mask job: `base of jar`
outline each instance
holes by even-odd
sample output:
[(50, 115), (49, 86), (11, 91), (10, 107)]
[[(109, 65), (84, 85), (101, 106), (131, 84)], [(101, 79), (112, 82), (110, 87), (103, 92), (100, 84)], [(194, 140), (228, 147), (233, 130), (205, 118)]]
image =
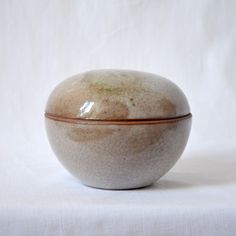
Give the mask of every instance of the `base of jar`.
[(155, 182), (151, 182), (151, 183), (138, 186), (134, 187), (130, 186), (132, 187), (119, 187), (121, 188), (117, 187), (102, 187), (90, 185), (83, 183), (82, 183), (84, 186), (97, 189), (104, 190), (120, 191), (125, 190), (133, 190), (145, 188), (152, 186)]

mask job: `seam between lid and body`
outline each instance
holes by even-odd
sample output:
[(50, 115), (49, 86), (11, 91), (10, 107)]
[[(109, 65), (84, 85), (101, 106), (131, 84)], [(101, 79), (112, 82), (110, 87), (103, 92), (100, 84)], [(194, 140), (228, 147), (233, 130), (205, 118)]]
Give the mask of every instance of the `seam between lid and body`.
[(86, 118), (88, 119), (78, 118), (70, 118), (52, 114), (47, 112), (44, 113), (45, 117), (52, 120), (68, 123), (81, 124), (86, 124), (93, 125), (91, 124), (98, 125), (141, 125), (154, 124), (158, 124), (173, 123), (184, 120), (189, 119), (193, 116), (192, 115), (191, 113), (181, 116), (179, 116), (171, 118), (152, 118), (146, 119), (148, 118), (142, 119), (127, 119), (119, 120), (115, 119), (111, 120), (107, 119), (108, 120), (96, 119), (92, 119)]

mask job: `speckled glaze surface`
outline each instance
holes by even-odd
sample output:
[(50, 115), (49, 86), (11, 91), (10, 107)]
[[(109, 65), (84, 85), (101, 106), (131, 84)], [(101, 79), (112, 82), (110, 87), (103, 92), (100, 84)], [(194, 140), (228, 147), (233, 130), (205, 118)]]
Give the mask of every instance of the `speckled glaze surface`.
[(187, 143), (191, 126), (191, 116), (189, 106), (186, 98), (180, 89), (170, 81), (158, 76), (144, 72), (117, 70), (102, 70), (88, 72), (69, 78), (57, 86), (50, 96), (46, 107), (45, 120), (48, 135), (51, 146), (61, 163), (75, 176), (79, 178), (82, 183), (89, 186), (106, 189), (129, 189), (143, 187), (154, 183), (174, 165), (181, 155)]

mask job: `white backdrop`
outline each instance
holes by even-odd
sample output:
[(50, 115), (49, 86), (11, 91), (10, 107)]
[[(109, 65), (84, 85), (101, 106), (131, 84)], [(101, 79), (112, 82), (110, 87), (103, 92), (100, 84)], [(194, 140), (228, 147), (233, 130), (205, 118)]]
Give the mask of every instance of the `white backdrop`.
[[(191, 136), (182, 162), (166, 177), (172, 181), (173, 173), (186, 173), (173, 178), (183, 182), (192, 177), (190, 184), (207, 182), (210, 186), (216, 182), (219, 191), (230, 182), (234, 184), (230, 191), (235, 192), (236, 177), (234, 173), (236, 150), (236, 7), (236, 1), (190, 0), (170, 1), (152, 0), (86, 0), (0, 0), (0, 103), (1, 107), (0, 124), (0, 165), (1, 175), (0, 206), (7, 208), (13, 204), (15, 198), (31, 199), (40, 208), (40, 193), (45, 192), (51, 197), (49, 189), (45, 188), (58, 181), (70, 186), (72, 180), (58, 163), (49, 146), (45, 132), (43, 115), (47, 98), (53, 88), (61, 81), (67, 77), (83, 71), (102, 68), (119, 68), (139, 70), (159, 74), (170, 79), (182, 88), (189, 100), (193, 116), (193, 124)], [(11, 220), (11, 214), (7, 210), (4, 216), (0, 214), (0, 225), (8, 234), (7, 219)], [(188, 177), (189, 167), (194, 167), (195, 174)], [(216, 205), (223, 204), (227, 198), (222, 192), (222, 199)], [(30, 198), (29, 187), (34, 189), (35, 195)], [(234, 211), (229, 221), (236, 220)], [(191, 159), (193, 164), (186, 164), (186, 159)], [(204, 202), (204, 190), (201, 196)], [(58, 189), (58, 194), (65, 190)], [(17, 208), (22, 205), (18, 201)], [(235, 208), (231, 198), (230, 203)]]

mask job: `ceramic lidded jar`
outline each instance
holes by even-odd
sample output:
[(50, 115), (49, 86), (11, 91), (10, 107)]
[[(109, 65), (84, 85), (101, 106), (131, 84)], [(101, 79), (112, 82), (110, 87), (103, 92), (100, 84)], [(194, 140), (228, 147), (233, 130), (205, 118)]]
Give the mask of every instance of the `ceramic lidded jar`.
[(110, 189), (127, 189), (143, 187), (154, 183), (174, 165), (181, 155), (187, 142), (191, 126), (191, 115), (189, 106), (186, 98), (182, 91), (174, 84), (165, 78), (152, 74), (143, 72), (123, 70), (98, 70), (76, 75), (64, 81), (55, 88), (48, 100), (45, 113), (46, 127), (50, 143), (56, 155), (65, 168), (86, 185), (99, 188)]

